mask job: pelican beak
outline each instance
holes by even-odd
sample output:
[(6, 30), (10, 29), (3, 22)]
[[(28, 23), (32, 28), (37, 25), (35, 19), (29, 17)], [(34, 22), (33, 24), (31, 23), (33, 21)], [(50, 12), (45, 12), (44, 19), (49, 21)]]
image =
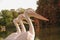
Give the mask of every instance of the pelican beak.
[(30, 13), (28, 14), (30, 17), (34, 17), (41, 20), (50, 21), (48, 19), (36, 13)]

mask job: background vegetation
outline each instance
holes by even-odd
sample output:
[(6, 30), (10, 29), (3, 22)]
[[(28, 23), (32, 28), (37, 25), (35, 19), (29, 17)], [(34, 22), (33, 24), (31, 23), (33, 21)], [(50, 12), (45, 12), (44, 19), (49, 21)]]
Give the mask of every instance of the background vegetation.
[(1, 10), (0, 15), (1, 19), (0, 17), (0, 37), (3, 38), (7, 37), (9, 34), (16, 31), (16, 29), (13, 23), (13, 19), (17, 17), (19, 13), (13, 9), (9, 10)]
[(48, 21), (50, 22), (43, 21), (39, 21), (40, 34), (39, 37), (41, 40), (60, 40), (60, 0), (39, 0), (37, 3), (38, 7), (36, 11), (38, 14), (42, 15), (50, 20)]
[[(39, 40), (60, 40), (60, 0), (39, 0), (37, 3), (38, 6), (36, 12), (41, 15), (42, 15), (50, 20), (48, 22), (46, 21), (39, 20), (35, 18), (34, 17), (35, 21), (35, 25), (33, 26), (35, 26), (36, 38), (34, 39)], [(7, 37), (7, 36), (13, 32), (17, 31), (16, 30), (16, 29), (13, 23), (13, 19), (17, 17), (20, 13), (23, 13), (24, 9), (20, 8), (23, 10), (18, 9), (19, 11), (18, 13), (15, 9), (7, 10), (1, 10), (0, 15), (0, 40), (3, 38)], [(1, 29), (4, 29), (4, 27), (7, 29), (3, 30)], [(28, 26), (27, 24), (26, 26)]]

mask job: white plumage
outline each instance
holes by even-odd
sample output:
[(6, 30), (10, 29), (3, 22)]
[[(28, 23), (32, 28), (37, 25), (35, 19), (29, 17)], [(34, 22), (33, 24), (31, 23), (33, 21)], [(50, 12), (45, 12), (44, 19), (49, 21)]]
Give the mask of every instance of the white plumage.
[(29, 25), (29, 31), (23, 32), (22, 33), (20, 36), (18, 36), (16, 40), (34, 40), (35, 36), (35, 34), (34, 27), (30, 18), (31, 16), (34, 17), (38, 18), (39, 19), (48, 21), (49, 20), (40, 15), (36, 14), (33, 10), (34, 9), (30, 9), (30, 8), (26, 10), (25, 10), (24, 14), (23, 14)]
[(18, 37), (21, 32), (19, 27), (17, 23), (17, 18), (13, 20), (13, 21), (16, 27), (17, 31), (17, 32), (11, 34), (6, 38), (3, 40), (15, 40), (16, 37), (17, 39), (17, 35)]
[[(30, 17), (34, 17), (40, 19), (40, 20), (44, 20), (48, 21), (49, 20), (40, 15), (36, 13), (33, 9), (29, 8), (30, 9), (26, 9), (24, 13), (24, 14), (19, 15), (18, 17), (18, 21), (21, 26), (20, 26), (22, 30), (21, 32), (21, 29), (20, 31), (18, 27), (17, 30), (19, 30), (19, 31), (14, 34), (15, 35), (11, 34), (10, 38), (8, 35), (7, 40), (34, 40), (35, 36), (35, 34), (34, 27), (30, 18)], [(26, 31), (25, 26), (23, 24), (23, 20), (22, 22), (23, 18), (25, 18), (29, 25), (29, 31)], [(16, 26), (16, 23), (14, 23), (15, 24)], [(18, 26), (19, 25), (17, 25), (17, 26)]]

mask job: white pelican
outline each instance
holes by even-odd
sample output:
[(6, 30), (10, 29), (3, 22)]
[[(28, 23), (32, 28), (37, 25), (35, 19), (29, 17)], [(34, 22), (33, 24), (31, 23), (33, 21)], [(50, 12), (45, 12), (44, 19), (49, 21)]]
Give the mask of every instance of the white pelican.
[(17, 18), (13, 20), (14, 23), (16, 27), (17, 31), (17, 32), (11, 34), (6, 38), (3, 40), (14, 40), (18, 35), (19, 34), (21, 33), (19, 26), (17, 22)]
[[(32, 24), (31, 19), (29, 18), (29, 16), (35, 17), (39, 19), (45, 20), (48, 21), (48, 19), (44, 18), (44, 17), (35, 13), (34, 10), (29, 8), (29, 9), (27, 9), (25, 11), (21, 18), (21, 16), (20, 14), (17, 19), (15, 19), (14, 23), (17, 29), (17, 32), (16, 33), (13, 33), (7, 37), (5, 40), (34, 40), (34, 37), (35, 37), (35, 31), (34, 31), (34, 27), (33, 24)], [(26, 19), (29, 25), (29, 31), (26, 31), (25, 27), (25, 28), (21, 19), (22, 19), (22, 17), (25, 17), (26, 20)], [(20, 30), (19, 25), (16, 23), (19, 22), (19, 24), (21, 25), (22, 31)], [(23, 16), (23, 15), (25, 15)], [(17, 21), (18, 20), (18, 21)]]
[[(29, 31), (22, 32), (17, 38), (17, 39), (14, 40), (34, 40), (35, 34), (34, 27), (31, 20), (29, 16), (31, 16), (37, 18), (41, 20), (46, 20), (47, 21), (49, 20), (43, 17), (44, 16), (38, 15), (38, 14), (33, 11), (35, 10), (28, 8), (30, 9), (26, 9), (24, 13), (25, 14), (23, 14), (29, 25)], [(19, 19), (19, 18), (18, 17), (18, 19)]]
[[(25, 32), (24, 24), (22, 24), (27, 22), (23, 22), (21, 19), (21, 15), (19, 19), (18, 20), (18, 16), (17, 18), (13, 20), (14, 25), (15, 24), (17, 31), (17, 32), (11, 34), (6, 38), (3, 40), (15, 40), (21, 33), (21, 32)], [(20, 30), (19, 25), (20, 23), (21, 27), (22, 26)], [(21, 30), (22, 28), (22, 31)], [(18, 24), (18, 23), (19, 23), (19, 24)]]

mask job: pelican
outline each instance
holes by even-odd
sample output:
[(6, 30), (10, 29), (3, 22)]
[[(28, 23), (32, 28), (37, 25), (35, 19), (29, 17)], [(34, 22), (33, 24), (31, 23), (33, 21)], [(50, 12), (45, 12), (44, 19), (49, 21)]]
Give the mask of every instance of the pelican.
[[(26, 31), (24, 32), (23, 32), (17, 37), (18, 38), (14, 40), (34, 40), (35, 36), (35, 34), (34, 27), (30, 18), (30, 17), (34, 17), (40, 19), (40, 20), (44, 20), (48, 21), (49, 20), (44, 17), (36, 13), (33, 9), (29, 8), (30, 9), (26, 9), (24, 13), (25, 14), (23, 14), (29, 25), (29, 31), (24, 30)], [(19, 18), (18, 17), (18, 19), (19, 19)], [(25, 28), (24, 27), (24, 29), (25, 29)]]
[(6, 38), (3, 40), (13, 40), (17, 37), (19, 33), (21, 33), (20, 29), (17, 22), (17, 18), (13, 20), (14, 23), (16, 27), (17, 31), (17, 32), (11, 34)]
[[(13, 20), (13, 22), (15, 25), (16, 26), (17, 32), (11, 34), (6, 38), (4, 40), (15, 40), (21, 33), (26, 32), (26, 29), (25, 29), (24, 24), (28, 24), (27, 22), (21, 20), (25, 20), (24, 15), (21, 14), (21, 15), (19, 15), (18, 17)], [(19, 24), (21, 26), (21, 29), (19, 28)], [(23, 23), (25, 23), (23, 24)], [(19, 18), (19, 19), (18, 18)], [(22, 30), (22, 31), (21, 31)]]
[[(35, 18), (42, 19), (42, 20), (45, 20), (48, 21), (49, 20), (38, 14), (33, 9), (31, 9), (30, 8), (25, 10), (24, 14), (23, 14), (21, 18), (21, 15), (18, 16), (18, 18), (13, 21), (17, 29), (17, 32), (16, 33), (13, 33), (7, 37), (5, 40), (34, 40), (34, 37), (35, 37), (35, 31), (34, 31), (34, 27), (31, 20), (30, 17), (35, 17)], [(25, 17), (26, 20), (26, 19), (29, 25), (29, 31), (26, 31), (26, 30), (21, 19), (22, 19), (22, 17)], [(20, 26), (22, 29), (21, 31), (17, 22), (19, 22), (19, 24), (22, 25)], [(24, 16), (23, 16), (24, 15)]]
[[(22, 23), (27, 23), (21, 20), (23, 18), (20, 16), (19, 20), (18, 17), (13, 20), (14, 25), (15, 24), (17, 31), (17, 32), (11, 34), (6, 38), (3, 40), (15, 40), (21, 33), (21, 32), (25, 32), (24, 24)], [(22, 26), (20, 30), (19, 24), (20, 25)], [(22, 30), (23, 31), (21, 31), (21, 30)]]

